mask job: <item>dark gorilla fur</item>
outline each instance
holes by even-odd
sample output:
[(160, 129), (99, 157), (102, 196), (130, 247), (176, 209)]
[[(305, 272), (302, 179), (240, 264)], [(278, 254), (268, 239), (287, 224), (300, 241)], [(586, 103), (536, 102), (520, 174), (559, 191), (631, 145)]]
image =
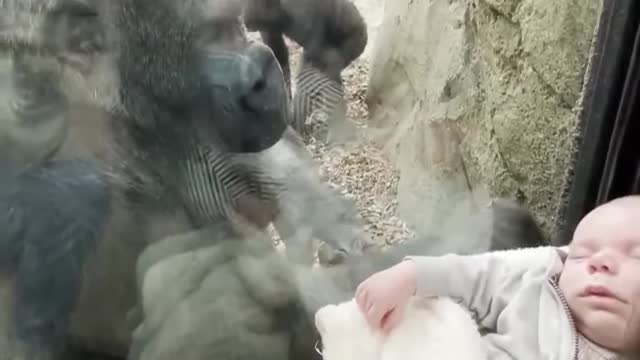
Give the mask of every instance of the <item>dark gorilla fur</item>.
[[(102, 233), (110, 212), (111, 194), (107, 183), (96, 167), (91, 162), (79, 160), (53, 161), (27, 171), (15, 178), (0, 184), (3, 190), (0, 194), (0, 229), (2, 229), (0, 263), (4, 269), (14, 269), (18, 275), (15, 282), (16, 292), (15, 300), (18, 305), (15, 309), (16, 336), (37, 349), (49, 348), (59, 352), (63, 339), (64, 331), (43, 332), (41, 328), (52, 326), (63, 329), (69, 324), (67, 315), (72, 311), (83, 275), (82, 269), (95, 249), (95, 240)], [(47, 226), (36, 226), (34, 219), (45, 222)]]
[(290, 79), (289, 54), (283, 36), (284, 35), (298, 43), (304, 50), (303, 55), (304, 61), (323, 72), (335, 81), (341, 83), (340, 72), (363, 53), (368, 40), (366, 23), (356, 7), (350, 0), (245, 0), (244, 23), (250, 31), (260, 31), (263, 41), (272, 49), (282, 68), (286, 79)]
[[(14, 75), (30, 78), (9, 84), (20, 107), (12, 109), (18, 121), (1, 122), (3, 148), (7, 132), (9, 144), (23, 146), (30, 138), (11, 138), (14, 125), (35, 134), (39, 124), (62, 120), (51, 140), (29, 145), (36, 149), (8, 146), (17, 152), (6, 157), (0, 154), (0, 267), (14, 285), (14, 310), (10, 313), (17, 350), (0, 348), (0, 356), (45, 360), (63, 357), (64, 343), (69, 339), (93, 350), (121, 355), (127, 350), (130, 333), (127, 311), (136, 303), (134, 271), (136, 257), (148, 243), (195, 228), (183, 197), (182, 166), (196, 147), (212, 147), (220, 151), (253, 152), (264, 150), (278, 141), (286, 127), (286, 96), (282, 76), (272, 53), (265, 46), (250, 45), (242, 32), (224, 42), (206, 42), (212, 18), (198, 10), (199, 1), (189, 4), (167, 0), (117, 0), (109, 1), (57, 0), (0, 1), (0, 50), (7, 51), (14, 61)], [(19, 27), (26, 18), (38, 31)], [(46, 102), (55, 98), (54, 106)]]
[(536, 221), (526, 208), (520, 205), (516, 201), (509, 199), (501, 198), (495, 200), (492, 204), (493, 221), (491, 243), (489, 251), (504, 250), (516, 247), (533, 247), (550, 245), (542, 230)]
[[(225, 294), (205, 301), (198, 293), (199, 306), (177, 306), (173, 308), (162, 307), (167, 312), (175, 311), (191, 319), (190, 336), (169, 339), (159, 336), (153, 320), (143, 324), (136, 332), (129, 360), (171, 360), (177, 357), (191, 360), (210, 359), (254, 360), (306, 360), (321, 359), (314, 346), (319, 338), (313, 322), (315, 312), (323, 306), (351, 299), (357, 286), (370, 275), (398, 263), (407, 255), (431, 255), (431, 245), (441, 239), (424, 238), (396, 245), (383, 252), (349, 256), (344, 263), (332, 267), (312, 269), (290, 263), (270, 245), (268, 239), (239, 240), (221, 226), (190, 235), (188, 239), (168, 239), (142, 255), (138, 264), (138, 282), (143, 279), (147, 269), (171, 255), (202, 248), (212, 236), (223, 240), (206, 248), (206, 266), (198, 267), (199, 279), (208, 284), (216, 284), (217, 293)], [(498, 226), (491, 237), (503, 244), (512, 244), (508, 248), (526, 247), (533, 237), (518, 238), (531, 220), (531, 215), (521, 209), (494, 221)], [(164, 341), (160, 347), (164, 352), (154, 349), (154, 341)], [(533, 242), (541, 242), (540, 237)], [(500, 213), (504, 216), (509, 210)]]

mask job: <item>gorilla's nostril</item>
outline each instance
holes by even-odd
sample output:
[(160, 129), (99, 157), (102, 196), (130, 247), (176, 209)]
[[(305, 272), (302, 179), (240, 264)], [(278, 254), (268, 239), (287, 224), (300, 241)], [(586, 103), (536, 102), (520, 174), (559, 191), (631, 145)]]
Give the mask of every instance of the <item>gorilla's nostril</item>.
[(263, 90), (266, 86), (266, 82), (265, 79), (259, 79), (259, 80), (255, 82), (252, 88), (252, 91), (255, 92), (259, 92)]

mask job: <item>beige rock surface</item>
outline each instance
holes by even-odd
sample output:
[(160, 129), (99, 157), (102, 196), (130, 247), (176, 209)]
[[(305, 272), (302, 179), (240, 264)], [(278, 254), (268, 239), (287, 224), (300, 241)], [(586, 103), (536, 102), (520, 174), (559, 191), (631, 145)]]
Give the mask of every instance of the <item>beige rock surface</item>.
[(371, 116), (370, 125), (381, 130), (379, 139), (399, 169), (398, 199), (400, 216), (420, 232), (437, 225), (445, 214), (439, 207), (453, 197), (468, 198), (469, 189), (487, 189), (491, 195), (523, 198), (547, 231), (553, 232), (559, 197), (565, 178), (575, 135), (577, 107), (600, 3), (594, 0), (543, 1), (539, 0), (394, 0), (386, 2), (384, 18), (374, 49), (367, 100)]

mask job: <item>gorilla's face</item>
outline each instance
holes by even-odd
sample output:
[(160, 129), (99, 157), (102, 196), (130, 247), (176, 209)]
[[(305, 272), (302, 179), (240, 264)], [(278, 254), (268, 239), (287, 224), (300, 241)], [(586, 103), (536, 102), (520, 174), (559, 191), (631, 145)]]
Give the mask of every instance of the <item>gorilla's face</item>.
[(70, 101), (96, 105), (111, 112), (125, 113), (143, 136), (157, 136), (159, 141), (191, 143), (215, 143), (231, 152), (256, 152), (268, 148), (280, 138), (286, 126), (287, 98), (282, 72), (270, 49), (264, 45), (249, 43), (239, 17), (243, 0), (197, 0), (183, 1), (161, 0), (18, 0), (0, 2), (0, 49), (33, 49), (56, 56), (59, 62), (66, 94)]

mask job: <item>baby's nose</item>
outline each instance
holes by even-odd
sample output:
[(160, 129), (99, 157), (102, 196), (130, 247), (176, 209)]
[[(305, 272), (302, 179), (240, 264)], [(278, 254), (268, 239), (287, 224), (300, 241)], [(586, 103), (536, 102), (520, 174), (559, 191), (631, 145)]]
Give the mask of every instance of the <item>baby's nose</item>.
[(604, 272), (609, 273), (610, 271), (610, 267), (605, 264), (599, 264), (595, 265), (591, 264), (589, 269), (591, 273), (600, 272)]
[(590, 273), (601, 272), (613, 274), (613, 273), (617, 272), (617, 261), (613, 255), (602, 252), (593, 255), (590, 259), (588, 266)]

